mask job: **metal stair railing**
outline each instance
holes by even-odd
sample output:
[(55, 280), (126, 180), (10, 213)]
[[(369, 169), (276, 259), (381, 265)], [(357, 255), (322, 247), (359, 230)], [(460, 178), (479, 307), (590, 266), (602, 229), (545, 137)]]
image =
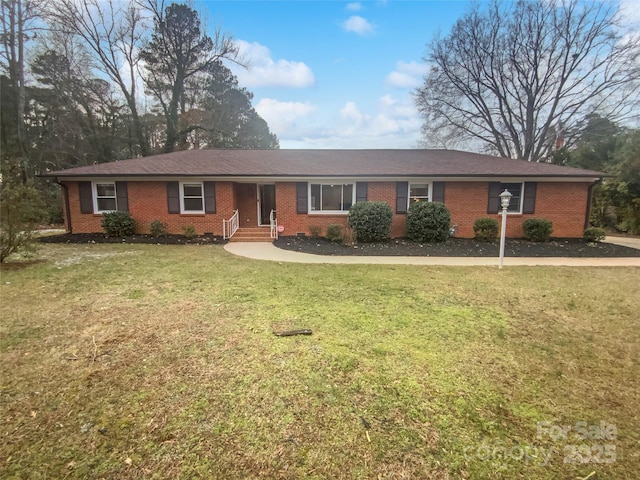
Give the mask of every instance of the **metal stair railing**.
[(273, 208), (270, 213), (270, 236), (276, 240), (278, 239), (278, 228), (276, 214), (275, 216), (276, 212)]
[(235, 210), (233, 216), (228, 220), (223, 220), (223, 239), (227, 240), (231, 238), (235, 234), (238, 229), (239, 225), (238, 214), (238, 210)]

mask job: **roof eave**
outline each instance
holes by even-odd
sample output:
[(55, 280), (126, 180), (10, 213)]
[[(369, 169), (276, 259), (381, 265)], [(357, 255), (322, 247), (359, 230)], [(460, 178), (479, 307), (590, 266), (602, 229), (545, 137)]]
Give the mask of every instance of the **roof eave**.
[(470, 174), (456, 173), (401, 173), (379, 174), (352, 173), (332, 174), (310, 174), (306, 173), (292, 174), (226, 174), (204, 173), (162, 173), (146, 174), (121, 172), (117, 173), (73, 174), (62, 174), (54, 172), (50, 174), (42, 174), (37, 176), (60, 179), (103, 178), (120, 178), (124, 177), (131, 178), (193, 178), (197, 177), (222, 178), (232, 179), (236, 178), (251, 179), (269, 178), (273, 179), (318, 178), (378, 178), (382, 179), (424, 177), (456, 179), (473, 178), (509, 178), (513, 177), (524, 178), (587, 179), (600, 179), (614, 177), (615, 175), (600, 172), (573, 174), (551, 174), (504, 172), (506, 173), (478, 173)]

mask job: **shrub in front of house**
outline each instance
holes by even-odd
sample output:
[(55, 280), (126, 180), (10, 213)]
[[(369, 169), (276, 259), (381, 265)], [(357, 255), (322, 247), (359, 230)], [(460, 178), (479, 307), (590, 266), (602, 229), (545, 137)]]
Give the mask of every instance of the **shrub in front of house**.
[(161, 237), (166, 235), (167, 233), (167, 229), (168, 227), (166, 223), (159, 220), (155, 220), (150, 223), (150, 232), (152, 236), (157, 237)]
[(101, 225), (105, 233), (109, 236), (124, 237), (133, 235), (135, 231), (135, 222), (130, 213), (122, 211), (114, 211), (110, 212), (107, 212), (102, 215)]
[(359, 202), (355, 204), (350, 208), (348, 218), (349, 225), (357, 241), (366, 243), (384, 241), (390, 237), (393, 213), (389, 203), (378, 201), (374, 202), (368, 201), (366, 202)]
[(524, 221), (523, 223), (523, 227), (525, 238), (534, 242), (545, 242), (549, 240), (553, 231), (552, 224), (550, 220), (539, 218), (532, 218)]
[(341, 242), (343, 237), (342, 230), (343, 229), (342, 225), (336, 224), (329, 224), (326, 229), (326, 237), (328, 241), (335, 242)]
[(348, 227), (344, 229), (342, 236), (342, 243), (347, 246), (352, 246), (356, 243), (356, 239), (354, 231), (349, 227)]
[(192, 225), (187, 225), (182, 227), (182, 229), (184, 236), (188, 239), (192, 239), (196, 237), (196, 231), (194, 226)]
[(599, 227), (590, 227), (585, 230), (583, 236), (584, 240), (591, 243), (594, 242), (601, 242), (606, 238), (606, 234), (605, 230)]
[(36, 249), (34, 230), (36, 226), (47, 219), (46, 204), (39, 191), (29, 185), (18, 184), (14, 185), (5, 181), (0, 190), (0, 263), (4, 262), (11, 254), (23, 252), (30, 253)]
[(474, 223), (473, 229), (474, 231), (474, 236), (475, 240), (491, 242), (496, 241), (498, 236), (499, 230), (499, 226), (498, 221), (492, 218), (488, 218), (478, 218)]
[(312, 238), (317, 238), (321, 236), (321, 232), (322, 230), (320, 226), (318, 225), (310, 225), (309, 228), (310, 234)]
[(407, 215), (407, 235), (411, 240), (419, 242), (445, 242), (448, 238), (450, 234), (451, 220), (451, 216), (449, 211), (443, 203), (437, 202), (417, 202), (410, 205)]

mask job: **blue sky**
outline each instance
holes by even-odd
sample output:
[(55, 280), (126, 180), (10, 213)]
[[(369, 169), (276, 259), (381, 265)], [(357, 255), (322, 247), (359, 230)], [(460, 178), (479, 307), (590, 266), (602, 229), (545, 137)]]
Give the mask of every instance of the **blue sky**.
[(251, 67), (247, 70), (231, 67), (241, 84), (254, 94), (254, 106), (280, 140), (281, 148), (414, 148), (418, 146), (421, 122), (411, 97), (412, 90), (420, 85), (427, 68), (422, 59), (426, 52), (426, 45), (439, 30), (445, 34), (469, 6), (469, 2), (453, 0), (429, 1), (362, 1), (358, 2), (326, 1), (225, 1), (197, 0), (193, 3), (210, 27), (214, 26), (234, 36)]

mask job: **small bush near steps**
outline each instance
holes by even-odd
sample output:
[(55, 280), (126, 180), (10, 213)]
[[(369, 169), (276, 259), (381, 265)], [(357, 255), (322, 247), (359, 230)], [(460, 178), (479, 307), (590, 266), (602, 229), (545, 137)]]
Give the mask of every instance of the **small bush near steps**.
[(101, 225), (105, 233), (110, 236), (123, 237), (134, 235), (135, 229), (135, 222), (129, 212), (119, 211), (110, 212), (104, 213), (101, 221)]
[(310, 225), (309, 228), (310, 234), (312, 238), (319, 238), (321, 235), (321, 227), (318, 225)]
[(336, 224), (329, 224), (326, 229), (326, 237), (328, 241), (335, 242), (341, 242), (343, 237), (342, 229), (343, 229), (342, 225)]

